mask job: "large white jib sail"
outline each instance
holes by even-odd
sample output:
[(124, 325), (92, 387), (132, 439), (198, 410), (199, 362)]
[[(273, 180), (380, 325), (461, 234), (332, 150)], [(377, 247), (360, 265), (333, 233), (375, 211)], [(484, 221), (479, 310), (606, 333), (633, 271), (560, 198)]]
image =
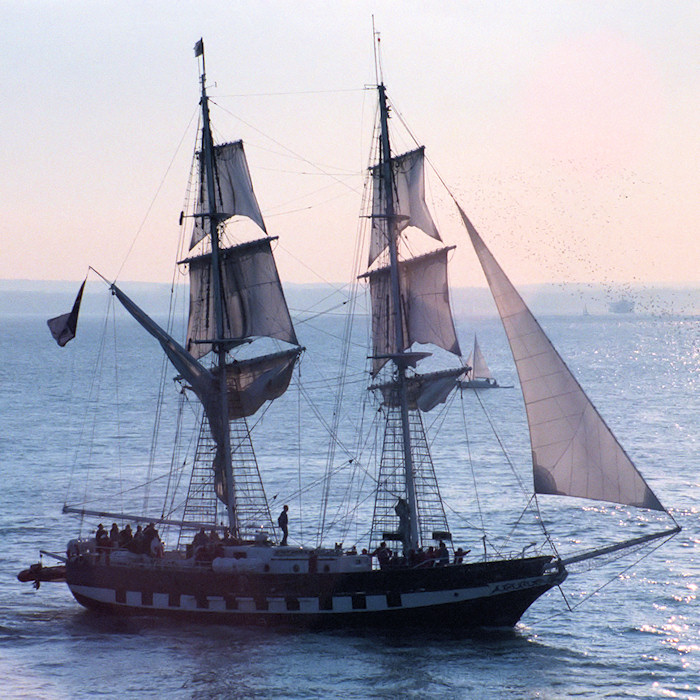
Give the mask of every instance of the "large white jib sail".
[(663, 507), (595, 408), (462, 209), (457, 205), (487, 280), (504, 326), (519, 376), (526, 409), (531, 441), (535, 492), (592, 499), (663, 511)]

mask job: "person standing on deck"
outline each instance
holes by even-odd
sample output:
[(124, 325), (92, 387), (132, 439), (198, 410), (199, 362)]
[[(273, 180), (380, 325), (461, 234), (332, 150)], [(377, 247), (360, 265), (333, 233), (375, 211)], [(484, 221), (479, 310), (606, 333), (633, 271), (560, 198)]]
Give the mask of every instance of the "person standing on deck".
[(283, 509), (278, 518), (278, 524), (283, 533), (283, 537), (280, 546), (287, 546), (288, 528), (288, 505), (284, 505)]

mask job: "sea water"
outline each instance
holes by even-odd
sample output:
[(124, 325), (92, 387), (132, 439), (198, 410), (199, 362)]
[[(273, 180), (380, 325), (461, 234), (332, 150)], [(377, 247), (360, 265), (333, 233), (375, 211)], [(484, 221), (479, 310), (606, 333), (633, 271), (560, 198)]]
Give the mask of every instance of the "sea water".
[[(62, 551), (68, 539), (95, 526), (60, 514), (63, 503), (78, 499), (89, 507), (123, 510), (124, 503), (106, 501), (117, 482), (127, 503), (137, 467), (145, 467), (154, 415), (152, 386), (162, 370), (157, 344), (138, 330), (129, 331), (119, 361), (107, 347), (101, 360), (118, 381), (119, 391), (96, 385), (91, 345), (101, 334), (101, 321), (87, 318), (80, 321), (78, 338), (62, 350), (52, 343), (43, 318), (17, 316), (1, 318), (0, 476), (2, 483), (0, 518), (0, 696), (11, 698), (295, 698), (434, 697), (457, 698), (700, 698), (700, 485), (697, 436), (700, 425), (700, 320), (686, 317), (630, 316), (542, 318), (547, 332), (656, 494), (684, 529), (662, 548), (650, 548), (606, 568), (577, 574), (536, 602), (513, 630), (480, 630), (466, 636), (365, 630), (309, 632), (100, 615), (80, 608), (63, 584), (42, 584), (40, 591), (15, 580), (18, 572), (37, 560), (39, 550)], [(290, 389), (285, 414), (267, 413), (262, 422), (269, 434), (258, 453), (274, 516), (283, 502), (290, 502), (290, 541), (314, 544), (319, 495), (304, 485), (324, 471), (326, 453), (313, 445), (319, 417)], [(482, 445), (491, 429), (470, 428), (470, 452), (433, 442), (433, 455), (456, 538), (480, 555), (473, 520), (506, 528), (513, 493), (494, 471), (477, 504), (473, 492), (474, 473), (492, 464), (493, 448)], [(467, 396), (467, 417), (484, 408), (527, 486), (528, 447), (520, 395), (502, 329), (495, 319), (469, 320), (461, 339), (465, 356), (475, 331), (494, 374), (506, 388)], [(310, 348), (300, 370), (328, 423), (332, 412), (331, 391), (338, 373), (327, 363), (314, 364), (311, 346), (331, 345), (343, 325), (318, 319), (298, 326), (301, 342)], [(544, 519), (552, 525), (562, 546), (587, 544), (586, 526), (544, 496), (538, 503)], [(586, 514), (623, 522), (628, 510), (594, 503), (583, 506)], [(365, 546), (366, 523), (344, 532), (346, 545)], [(91, 423), (82, 418), (87, 403), (99, 408)], [(363, 383), (362, 361), (348, 370)], [(304, 439), (291, 438), (292, 429), (301, 426)], [(468, 517), (460, 519), (459, 502), (466, 502)], [(335, 355), (334, 348), (319, 353), (322, 360)], [(108, 410), (118, 405), (118, 419)]]

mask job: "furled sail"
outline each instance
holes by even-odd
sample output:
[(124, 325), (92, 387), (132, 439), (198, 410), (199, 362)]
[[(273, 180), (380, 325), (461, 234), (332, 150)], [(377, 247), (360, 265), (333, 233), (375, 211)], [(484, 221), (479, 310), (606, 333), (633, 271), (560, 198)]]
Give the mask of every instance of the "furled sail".
[(115, 285), (111, 285), (112, 291), (123, 306), (141, 325), (148, 332), (157, 339), (170, 361), (192, 388), (203, 406), (216, 447), (213, 463), (217, 493), (222, 502), (227, 503), (227, 490), (225, 486), (225, 445), (228, 435), (225, 421), (249, 416), (256, 412), (264, 402), (277, 398), (285, 392), (290, 382), (296, 358), (302, 350), (298, 347), (257, 358), (226, 364), (228, 416), (223, 415), (219, 394), (218, 369), (209, 370), (155, 322)]
[[(463, 372), (463, 367), (413, 375), (405, 378), (405, 384), (408, 409), (418, 409), (424, 412), (429, 412), (438, 405), (445, 402), (451, 392), (457, 385), (457, 379)], [(392, 381), (380, 384), (370, 385), (369, 389), (381, 391), (384, 405), (400, 406), (399, 389), (397, 382)]]
[[(224, 338), (217, 340), (228, 341), (233, 345), (247, 338), (258, 336), (271, 337), (296, 345), (298, 344), (271, 249), (271, 241), (276, 238), (265, 238), (218, 251), (220, 260), (224, 329)], [(212, 340), (216, 339), (216, 327), (210, 253), (183, 261), (189, 264), (190, 280), (190, 307), (186, 348), (199, 359), (212, 349)]]
[[(235, 215), (246, 216), (255, 222), (263, 231), (267, 231), (254, 192), (242, 141), (214, 146), (214, 174), (216, 201), (216, 220), (223, 221)], [(209, 203), (206, 180), (203, 174), (203, 160), (200, 156), (200, 182), (195, 211), (195, 223), (190, 244), (190, 249), (203, 239), (208, 232), (204, 229), (204, 215), (209, 212)]]
[[(264, 356), (226, 364), (226, 381), (228, 400), (228, 418), (232, 420), (252, 416), (267, 401), (280, 397), (288, 389), (296, 360), (302, 349), (297, 347), (291, 349)], [(214, 369), (211, 374), (218, 377), (218, 369)]]
[(450, 307), (447, 273), (447, 252), (453, 248), (443, 248), (421, 256), (400, 262), (399, 269), (401, 306), (400, 311), (405, 347), (396, 348), (395, 316), (391, 305), (390, 268), (383, 267), (362, 275), (369, 278), (372, 309), (372, 328), (374, 357), (373, 374), (377, 373), (385, 363), (388, 355), (394, 355), (407, 349), (414, 343), (432, 343), (458, 356), (460, 351)]
[(386, 191), (381, 173), (381, 164), (371, 168), (373, 184), (372, 230), (368, 265), (371, 265), (388, 245), (388, 231), (394, 231), (394, 235), (409, 226), (417, 227), (436, 240), (442, 240), (434, 223), (425, 201), (424, 168), (424, 146), (413, 151), (394, 157), (391, 161), (395, 191), (394, 212), (397, 226), (392, 226), (385, 216), (387, 210)]
[(467, 372), (467, 377), (470, 379), (492, 379), (492, 375), (489, 369), (475, 335), (474, 343), (474, 347), (467, 361), (467, 363), (472, 369)]
[(529, 425), (532, 451), (535, 492), (593, 499), (658, 510), (665, 510), (633, 464), (568, 368), (459, 205), (459, 210), (489, 284), (508, 338), (519, 376)]

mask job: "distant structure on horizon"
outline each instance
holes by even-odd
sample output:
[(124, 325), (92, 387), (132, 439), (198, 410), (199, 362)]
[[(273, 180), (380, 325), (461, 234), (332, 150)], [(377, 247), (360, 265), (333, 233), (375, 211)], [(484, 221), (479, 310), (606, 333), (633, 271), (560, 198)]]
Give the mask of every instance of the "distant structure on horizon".
[(615, 301), (608, 304), (609, 312), (619, 314), (624, 314), (633, 313), (635, 306), (635, 302), (631, 300), (627, 299), (622, 299)]

